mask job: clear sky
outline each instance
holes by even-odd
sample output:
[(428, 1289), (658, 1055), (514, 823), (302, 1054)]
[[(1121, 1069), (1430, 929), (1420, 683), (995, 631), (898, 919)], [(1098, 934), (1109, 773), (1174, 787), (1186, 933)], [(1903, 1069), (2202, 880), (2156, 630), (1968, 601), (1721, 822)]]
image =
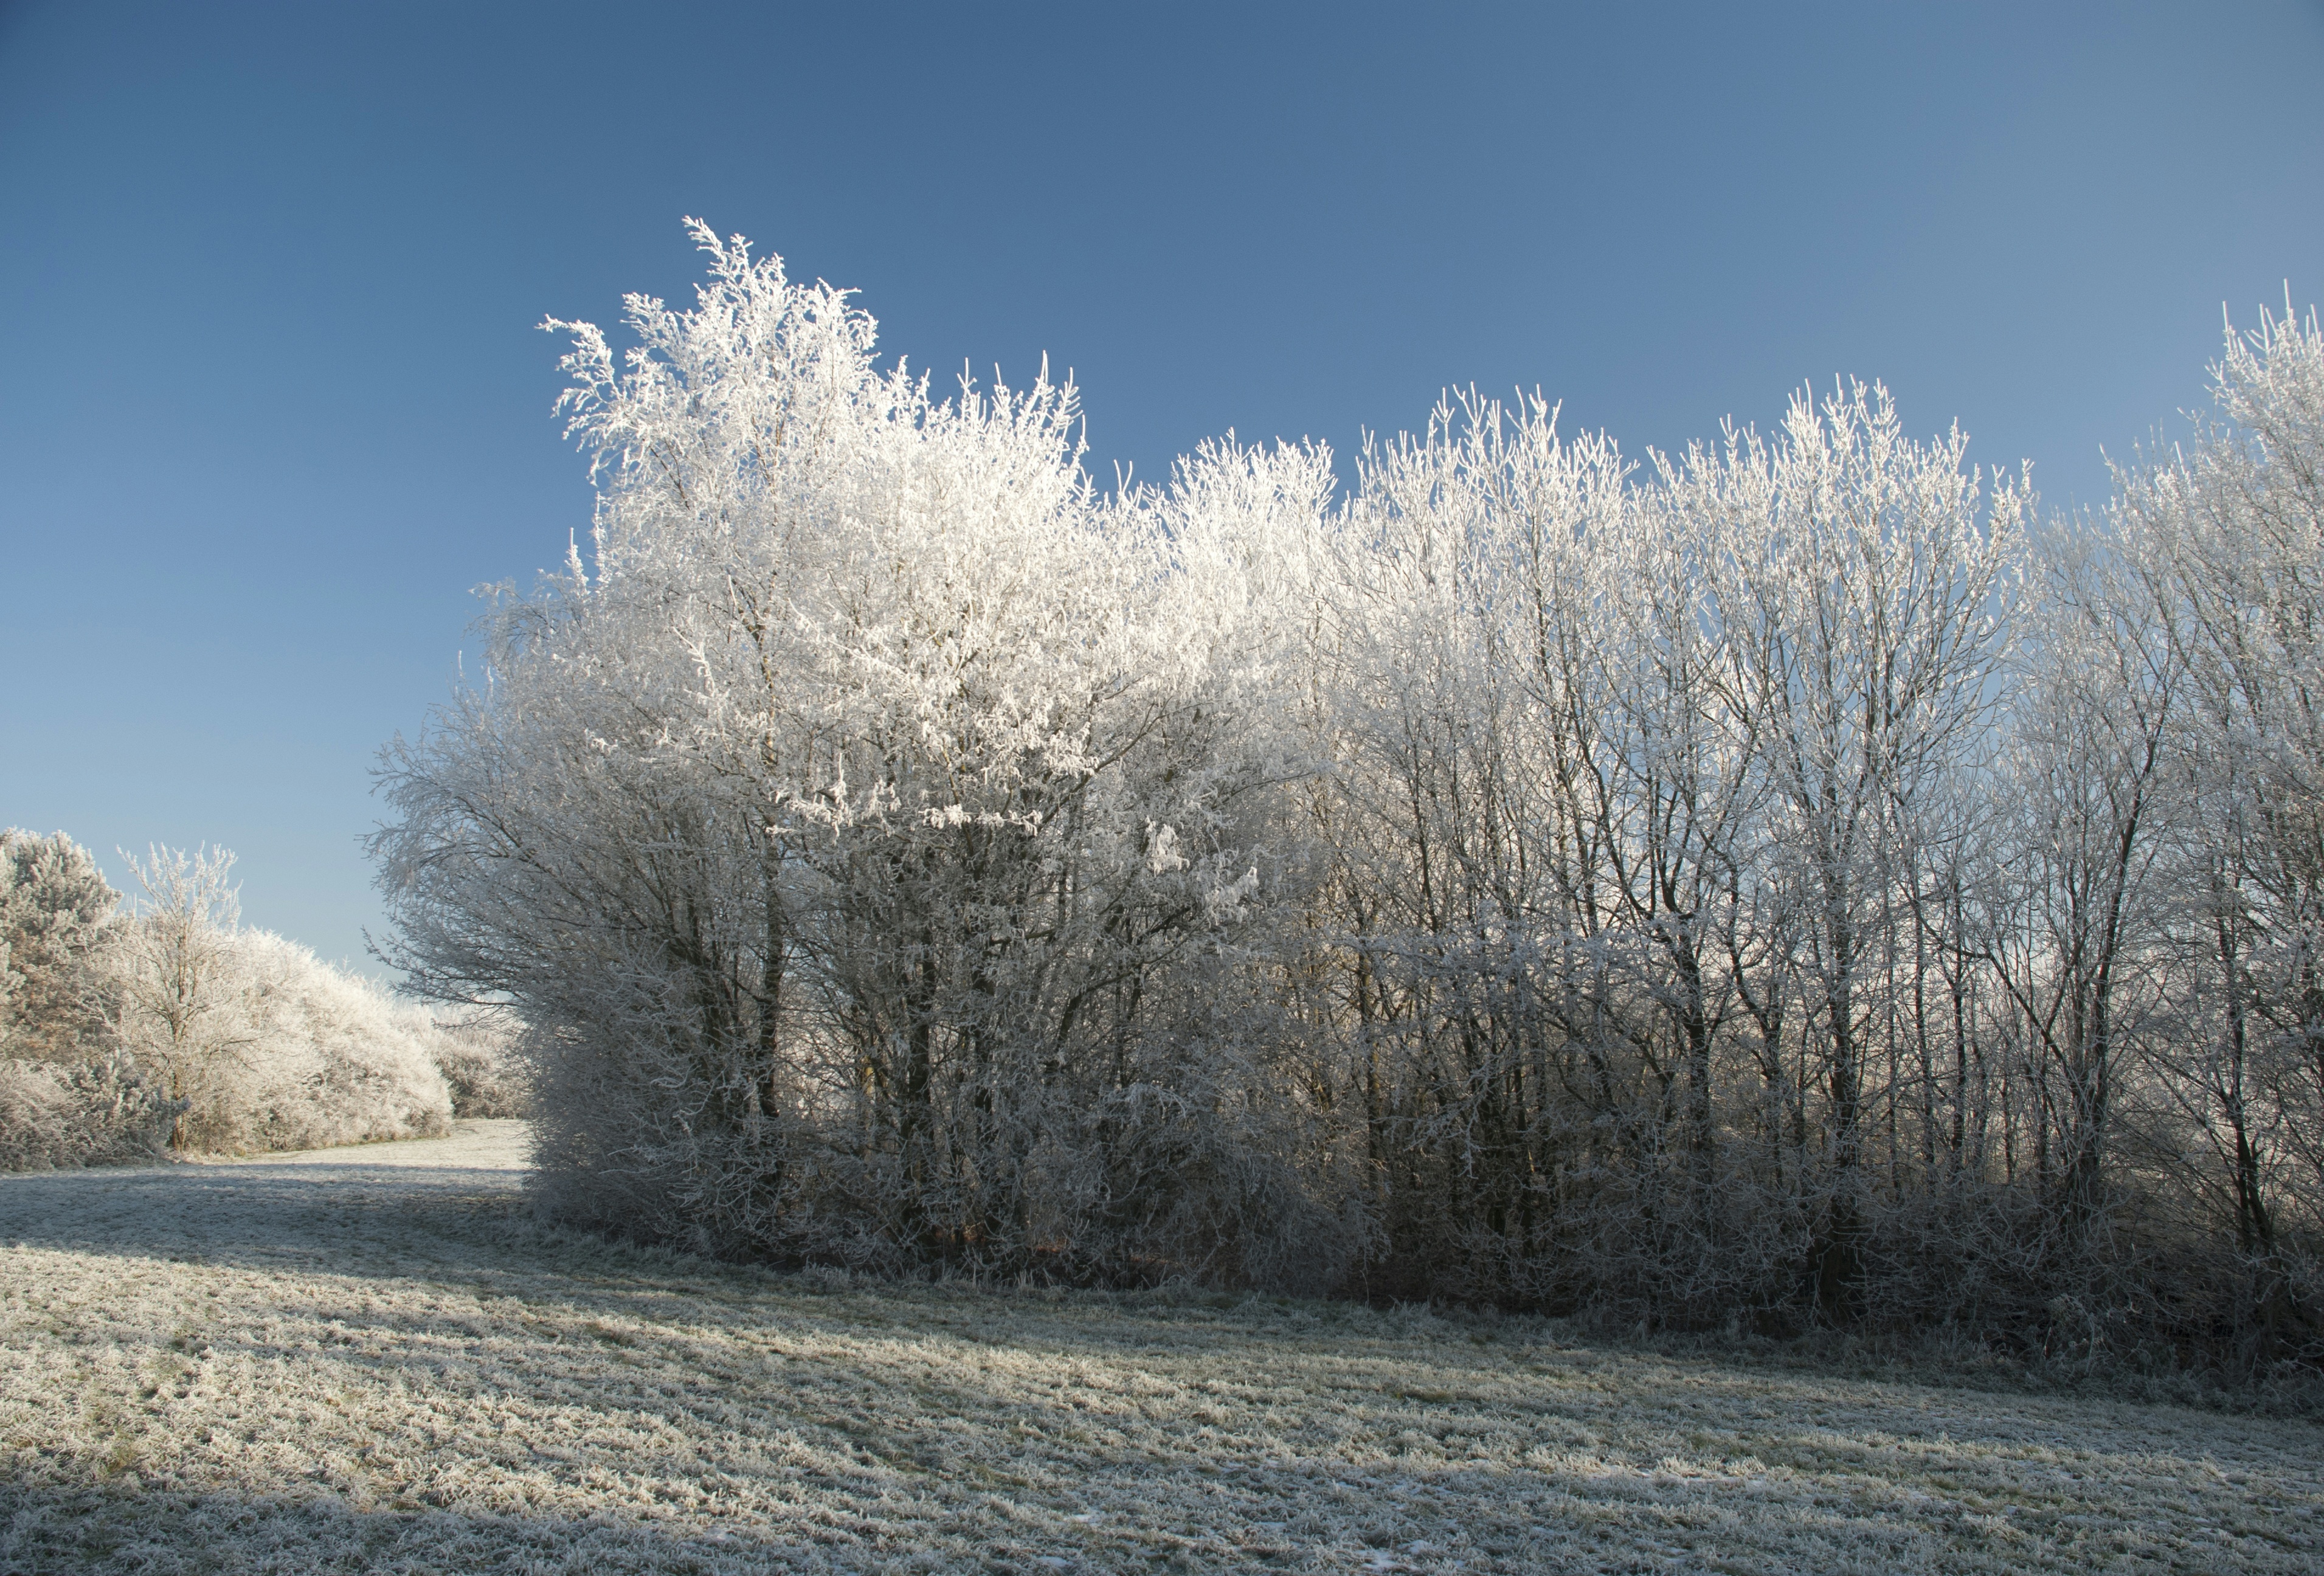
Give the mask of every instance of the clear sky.
[(558, 438), (551, 315), (612, 323), (626, 289), (683, 299), (699, 271), (678, 221), (691, 213), (787, 256), (795, 273), (860, 289), (890, 354), (1028, 381), (1043, 352), (1083, 387), (1094, 474), (1154, 476), (1204, 435), (1317, 437), (1347, 452), (1367, 430), (1416, 426), (1443, 386), (1537, 387), (1635, 453), (1780, 415), (1788, 391), (1844, 373), (1884, 379), (1919, 432), (1960, 421), (1986, 463), (2028, 460), (2050, 505), (2102, 499), (2105, 463), (2200, 401), (2223, 312), (2324, 298), (2324, 10), (2316, 4), (1217, 6), (0, 4), (0, 822), (71, 832), (123, 877), (115, 844), (223, 843), (241, 853), (245, 917), (358, 963), (378, 909), (358, 841), (377, 816), (367, 774), (382, 741), (419, 727), (454, 682), (477, 585), (554, 566), (590, 516), (583, 464)]

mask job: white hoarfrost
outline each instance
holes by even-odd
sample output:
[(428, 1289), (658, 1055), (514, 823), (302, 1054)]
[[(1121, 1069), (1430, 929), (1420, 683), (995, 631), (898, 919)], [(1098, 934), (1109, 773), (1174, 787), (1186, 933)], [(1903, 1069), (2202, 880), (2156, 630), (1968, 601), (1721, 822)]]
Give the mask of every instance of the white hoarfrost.
[(1159, 487), (1093, 488), (1070, 384), (933, 394), (877, 357), (868, 316), (697, 226), (711, 272), (688, 310), (632, 297), (628, 355), (575, 324), (566, 407), (599, 484), (594, 551), (533, 592), (503, 591), (483, 679), (383, 760), (382, 880), (410, 982), (443, 1001), (507, 1006), (530, 1027), (544, 1209), (565, 1221), (744, 1258), (1127, 1286), (1185, 1278), (1250, 1289), (1456, 1298), (1664, 1327), (1942, 1329), (2025, 1355), (2241, 1374), (2324, 1362), (2324, 343), (2311, 317), (2231, 340), (2216, 373), (2219, 422), (2122, 478), (2104, 528), (2046, 528), (2024, 477), (1973, 465), (1960, 431), (1916, 439), (1877, 383), (1796, 397), (1779, 428), (1633, 460), (1605, 436), (1563, 434), (1545, 401), (1446, 400), (1421, 432), (1367, 445), (1345, 494), (1320, 447), (1204, 444)]
[[(1272, 625), (1272, 562), (1143, 507), (1097, 498), (1079, 465), (1079, 414), (1071, 385), (970, 388), (940, 403), (919, 377), (874, 368), (872, 321), (844, 297), (696, 227), (714, 274), (688, 312), (632, 298), (626, 363), (594, 327), (574, 324), (567, 408), (602, 484), (593, 556), (530, 597), (506, 596), (493, 625), (489, 681), (387, 754), (383, 786), (396, 819), (375, 840), (410, 979), (445, 1000), (509, 1002), (530, 1028), (544, 1204), (563, 1218), (740, 1255), (808, 1256), (862, 1267), (949, 1262), (1120, 1283), (1198, 1267), (1273, 1284), (1328, 1279), (1351, 1254), (1353, 1222), (1309, 1184), (1335, 1160), (1305, 1138), (1314, 1116), (1278, 1060), (1268, 980), (1228, 981), (1214, 961), (1258, 894), (1283, 753), (1271, 701), (1242, 666)], [(1241, 481), (1273, 463), (1232, 456)]]
[(0, 1178), (0, 1567), (12, 1571), (2313, 1571), (2324, 1559), (2324, 1442), (2314, 1425), (2136, 1405), (1761, 1370), (1593, 1349), (1547, 1321), (1469, 1322), (1317, 1302), (869, 1286), (835, 1271), (790, 1276), (540, 1230), (519, 1194), (524, 1127), (488, 1120), (440, 1140), (160, 1168)]
[(150, 1158), (165, 1147), (194, 1151), (287, 1149), (446, 1132), (455, 1111), (512, 1116), (523, 1101), (493, 1018), (472, 1013), (447, 1024), (279, 935), (240, 927), (230, 852), (157, 849), (130, 862), (143, 896), (124, 917), (86, 853), (60, 834), (45, 839), (12, 830), (0, 842), (0, 1004), (15, 1009), (0, 1026), (0, 1169), (35, 1169)]
[(446, 1037), (422, 1009), (395, 1000), (376, 984), (326, 964), (304, 946), (270, 933), (244, 930), (230, 937), (228, 953), (243, 987), (238, 1024), (246, 1038), (218, 1064), (220, 1075), (199, 1086), (200, 1098), (189, 1117), (212, 1149), (290, 1149), (441, 1134), (450, 1127), (453, 1098), (437, 1056)]
[(382, 987), (324, 963), (306, 947), (271, 933), (238, 927), (238, 891), (227, 880), (235, 855), (224, 850), (156, 850), (131, 862), (145, 897), (97, 957), (115, 1040), (181, 1109), (171, 1136), (175, 1147), (200, 1150), (287, 1149), (438, 1134), (448, 1129), (454, 1101), (436, 1054), (451, 1044), (423, 1010), (392, 1000)]

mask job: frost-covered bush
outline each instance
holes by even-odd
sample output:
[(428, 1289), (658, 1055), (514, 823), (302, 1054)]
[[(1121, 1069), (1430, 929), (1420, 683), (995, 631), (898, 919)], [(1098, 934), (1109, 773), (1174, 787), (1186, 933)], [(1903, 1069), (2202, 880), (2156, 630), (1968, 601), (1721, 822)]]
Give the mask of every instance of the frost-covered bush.
[(447, 1018), (432, 1017), (408, 1003), (398, 1006), (401, 1012), (425, 1018), (434, 1060), (449, 1089), (454, 1116), (464, 1119), (503, 1119), (525, 1117), (530, 1111), (530, 1092), (526, 1070), (518, 1052), (516, 1030), (499, 1014), (468, 1014)]
[(140, 1078), (134, 1064), (123, 1056), (106, 1056), (93, 1061), (68, 1062), (51, 1059), (0, 1058), (0, 1172), (153, 1161), (165, 1153), (178, 1106)]
[[(171, 1069), (171, 1092), (187, 1104), (177, 1129), (180, 1147), (227, 1151), (300, 1148), (439, 1134), (450, 1129), (453, 1098), (436, 1057), (444, 1037), (424, 1013), (393, 1000), (381, 987), (325, 963), (303, 946), (267, 932), (240, 929), (216, 935), (214, 972), (205, 986), (216, 1000), (197, 1051), (158, 1052), (146, 1059)], [(124, 1028), (131, 1047), (141, 1045), (134, 1018)]]
[(113, 1029), (120, 1046), (179, 1110), (171, 1142), (179, 1149), (282, 1149), (430, 1135), (448, 1130), (452, 1096), (435, 1057), (446, 1038), (424, 1014), (281, 936), (240, 927), (229, 853), (158, 850), (133, 866), (145, 892), (137, 912), (118, 928), (101, 957)]
[(436, 1135), (450, 1129), (451, 1092), (436, 1060), (441, 1036), (425, 1014), (396, 1001), (380, 986), (321, 962), (308, 948), (269, 933), (241, 930), (233, 936), (228, 971), (243, 993), (248, 1037), (224, 1063), (211, 1103), (196, 1106), (207, 1147), (290, 1148)]

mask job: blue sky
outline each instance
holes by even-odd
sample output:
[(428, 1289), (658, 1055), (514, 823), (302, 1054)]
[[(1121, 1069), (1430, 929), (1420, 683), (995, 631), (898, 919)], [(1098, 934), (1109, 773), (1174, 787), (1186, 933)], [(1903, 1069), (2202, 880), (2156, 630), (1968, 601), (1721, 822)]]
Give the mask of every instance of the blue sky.
[(889, 350), (936, 369), (1029, 378), (1044, 352), (1083, 386), (1095, 474), (1155, 476), (1204, 435), (1314, 436), (1350, 451), (1364, 431), (1416, 425), (1443, 386), (1537, 387), (1635, 452), (1778, 416), (1790, 389), (1848, 373), (1886, 380), (1915, 430), (1961, 423), (1987, 464), (2028, 458), (2052, 506), (2102, 499), (2104, 463), (2200, 400), (2223, 310), (2324, 298), (2324, 8), (2315, 4), (1697, 6), (710, 6), (0, 4), (0, 822), (68, 831), (97, 850), (213, 840), (240, 851), (245, 917), (358, 963), (378, 910), (358, 840), (378, 815), (367, 776), (376, 747), (447, 695), (479, 583), (532, 577), (589, 521), (585, 471), (550, 419), (558, 343), (532, 328), (545, 315), (612, 321), (625, 289), (683, 298), (698, 272), (678, 220), (695, 213), (862, 296)]

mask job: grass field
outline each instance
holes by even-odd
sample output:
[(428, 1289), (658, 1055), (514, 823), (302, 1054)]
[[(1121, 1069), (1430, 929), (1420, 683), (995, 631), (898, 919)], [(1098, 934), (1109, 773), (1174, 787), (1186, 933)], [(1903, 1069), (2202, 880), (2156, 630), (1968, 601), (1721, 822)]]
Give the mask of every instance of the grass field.
[(2324, 1570), (2324, 1429), (2168, 1407), (1763, 1371), (1569, 1344), (1549, 1323), (1470, 1322), (1339, 1305), (855, 1286), (644, 1252), (533, 1228), (518, 1194), (524, 1133), (517, 1123), (467, 1123), (451, 1138), (228, 1163), (0, 1179), (0, 1571), (2303, 1571)]

